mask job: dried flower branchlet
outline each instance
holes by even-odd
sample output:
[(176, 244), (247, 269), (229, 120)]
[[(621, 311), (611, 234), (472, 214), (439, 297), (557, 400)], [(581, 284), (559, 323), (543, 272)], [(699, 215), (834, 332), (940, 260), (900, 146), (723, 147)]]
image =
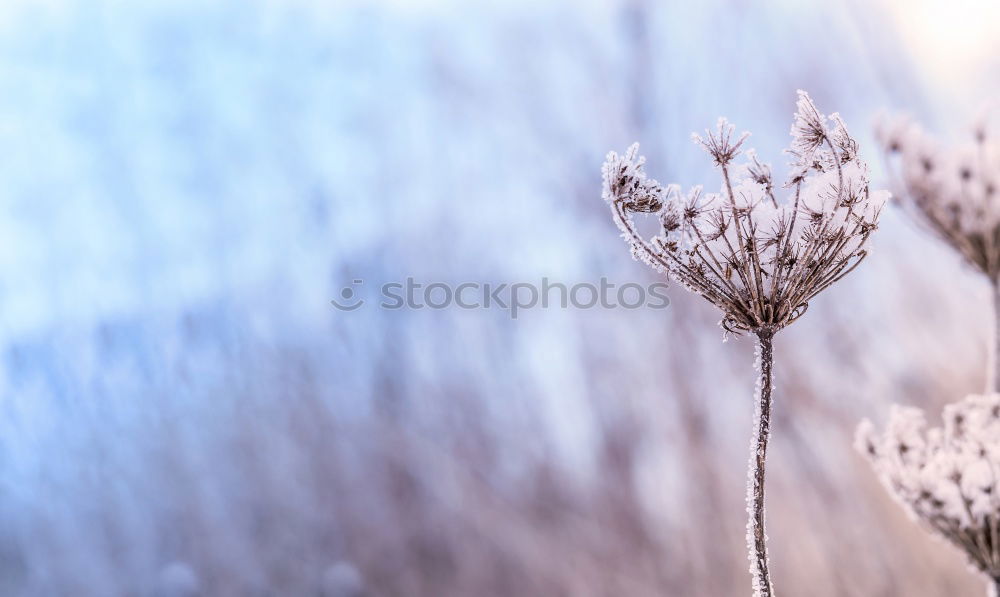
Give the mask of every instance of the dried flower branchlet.
[(1000, 340), (1000, 140), (990, 135), (985, 122), (976, 126), (968, 142), (951, 148), (943, 147), (920, 127), (904, 115), (880, 118), (876, 126), (876, 137), (882, 147), (893, 180), (894, 190), (902, 205), (937, 236), (959, 253), (967, 263), (986, 277), (992, 286), (995, 318), (994, 337), (991, 346), (992, 356), (987, 374), (987, 392), (1000, 391), (1000, 351), (996, 348)]
[(923, 413), (917, 408), (894, 406), (885, 430), (880, 435), (869, 420), (859, 425), (856, 443), (858, 450), (868, 458), (887, 489), (914, 519), (965, 553), (972, 567), (987, 577), (991, 595), (1000, 595), (1000, 393), (969, 397), (945, 407), (943, 415), (944, 427), (927, 430)]
[[(751, 332), (758, 338), (758, 382), (748, 484), (748, 542), (755, 595), (770, 596), (774, 592), (769, 578), (764, 526), (764, 469), (770, 426), (774, 334), (800, 317), (806, 310), (811, 299), (854, 269), (866, 255), (866, 247), (888, 193), (870, 191), (867, 165), (858, 158), (858, 147), (838, 115), (822, 116), (806, 93), (800, 91), (792, 132), (792, 171), (786, 183), (789, 198), (779, 204), (770, 166), (760, 162), (751, 151), (747, 164), (735, 165), (749, 134), (735, 135), (735, 128), (724, 119), (704, 137), (695, 135), (695, 141), (708, 152), (722, 176), (721, 190), (706, 194), (699, 186), (684, 194), (676, 185), (664, 186), (646, 177), (636, 144), (623, 155), (609, 153), (603, 169), (603, 195), (635, 257), (707, 299), (722, 311), (721, 325), (727, 333)], [(635, 213), (656, 214), (661, 233), (648, 240), (639, 233), (633, 217)]]

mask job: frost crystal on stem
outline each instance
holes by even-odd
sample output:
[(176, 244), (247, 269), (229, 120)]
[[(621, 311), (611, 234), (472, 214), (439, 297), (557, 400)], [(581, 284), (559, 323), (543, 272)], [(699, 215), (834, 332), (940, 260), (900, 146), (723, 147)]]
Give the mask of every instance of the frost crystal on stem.
[(755, 425), (750, 445), (750, 458), (748, 468), (747, 493), (747, 510), (749, 518), (747, 528), (748, 557), (754, 595), (773, 595), (773, 587), (770, 582), (769, 565), (766, 549), (764, 484), (766, 454), (770, 431), (773, 382), (773, 335), (765, 333), (760, 335), (756, 350), (755, 367), (758, 374), (754, 412)]
[(1000, 178), (1000, 142), (990, 134), (985, 122), (974, 127), (972, 138), (966, 143), (950, 148), (943, 147), (920, 127), (904, 116), (882, 117), (876, 124), (876, 137), (883, 148), (896, 192), (903, 207), (962, 256), (964, 260), (988, 279), (992, 287), (995, 327), (987, 376), (987, 392), (1000, 391), (1000, 300)]
[[(770, 428), (774, 334), (800, 317), (811, 299), (854, 269), (867, 254), (867, 244), (888, 193), (870, 191), (867, 165), (858, 158), (858, 147), (838, 114), (822, 115), (805, 92), (800, 91), (792, 129), (792, 171), (786, 183), (789, 199), (779, 204), (770, 166), (760, 162), (751, 149), (747, 164), (734, 165), (749, 134), (734, 135), (736, 128), (721, 118), (715, 130), (694, 138), (712, 158), (722, 177), (720, 192), (706, 193), (698, 186), (684, 194), (677, 185), (664, 186), (646, 177), (636, 143), (622, 155), (610, 151), (603, 168), (603, 197), (611, 206), (613, 217), (636, 257), (719, 307), (723, 315), (720, 323), (726, 334), (752, 332), (758, 339), (758, 387), (748, 483), (748, 540), (755, 595), (770, 597), (773, 591), (769, 576), (764, 523), (764, 483), (766, 452)], [(656, 214), (661, 232), (650, 240), (640, 234), (633, 219), (634, 213)]]
[(1000, 584), (1000, 394), (970, 396), (944, 408), (942, 428), (927, 429), (923, 413), (917, 408), (894, 406), (885, 430), (880, 435), (869, 420), (863, 421), (857, 431), (856, 446), (868, 459), (887, 489), (915, 520), (965, 553), (972, 567), (987, 577), (992, 591)]

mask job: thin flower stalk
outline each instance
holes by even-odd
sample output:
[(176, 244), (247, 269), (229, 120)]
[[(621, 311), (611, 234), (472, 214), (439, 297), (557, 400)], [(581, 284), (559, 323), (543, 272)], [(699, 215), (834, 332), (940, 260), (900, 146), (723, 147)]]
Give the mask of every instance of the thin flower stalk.
[[(789, 194), (784, 203), (777, 200), (771, 167), (759, 161), (751, 149), (746, 164), (736, 164), (749, 133), (735, 135), (735, 128), (722, 118), (715, 129), (693, 139), (707, 151), (721, 175), (721, 190), (707, 194), (698, 186), (685, 193), (676, 185), (663, 185), (646, 177), (636, 143), (623, 154), (609, 153), (603, 169), (603, 195), (634, 257), (705, 298), (721, 310), (724, 335), (751, 333), (757, 338), (757, 388), (747, 492), (749, 520), (747, 538), (754, 596), (773, 596), (766, 546), (765, 517), (765, 463), (770, 430), (773, 384), (773, 340), (776, 333), (802, 316), (815, 296), (851, 272), (864, 258), (887, 192), (870, 192), (868, 167), (858, 157), (858, 147), (839, 115), (822, 116), (806, 93), (800, 91), (792, 129), (792, 170), (784, 186)], [(649, 240), (639, 233), (634, 214), (654, 215), (660, 223), (660, 233)]]

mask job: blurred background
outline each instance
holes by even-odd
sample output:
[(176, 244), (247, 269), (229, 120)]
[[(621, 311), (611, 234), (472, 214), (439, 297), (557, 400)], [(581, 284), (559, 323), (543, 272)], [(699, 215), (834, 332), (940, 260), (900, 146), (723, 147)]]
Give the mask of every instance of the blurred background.
[[(878, 187), (887, 185), (870, 126), (879, 109), (907, 110), (946, 137), (964, 136), (977, 110), (1000, 89), (1000, 7), (987, 1), (689, 2), (554, 0), (544, 2), (175, 0), (8, 0), (0, 9), (0, 421), (0, 596), (705, 597), (748, 593), (744, 499), (754, 380), (752, 342), (723, 339), (714, 307), (674, 286), (669, 309), (533, 309), (513, 320), (504, 310), (334, 310), (329, 301), (359, 278), (361, 296), (402, 278), (446, 282), (653, 282), (656, 274), (631, 259), (599, 195), (604, 153), (641, 141), (651, 175), (665, 182), (719, 184), (707, 157), (688, 137), (727, 115), (782, 177), (796, 88), (807, 89), (824, 112), (840, 111), (861, 142)], [(774, 431), (768, 475), (771, 566), (779, 593), (817, 597), (976, 594), (983, 588), (956, 553), (905, 518), (852, 447), (853, 428), (863, 416), (881, 420), (894, 401), (928, 408), (933, 421), (942, 405), (983, 388), (989, 313), (987, 284), (895, 209), (889, 209), (864, 266), (815, 300), (806, 316), (778, 337)]]

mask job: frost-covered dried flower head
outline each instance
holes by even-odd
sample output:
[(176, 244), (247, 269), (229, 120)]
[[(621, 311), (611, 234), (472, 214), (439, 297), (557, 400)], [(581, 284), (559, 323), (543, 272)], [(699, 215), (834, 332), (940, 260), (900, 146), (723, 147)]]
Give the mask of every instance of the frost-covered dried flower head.
[(912, 516), (965, 552), (976, 569), (1000, 582), (1000, 394), (970, 396), (944, 408), (943, 427), (927, 430), (923, 413), (917, 408), (893, 406), (885, 432), (878, 434), (867, 419), (858, 428), (856, 446), (869, 460), (887, 488)]
[[(750, 151), (746, 165), (733, 166), (749, 134), (734, 136), (734, 127), (724, 119), (705, 138), (695, 135), (695, 140), (708, 152), (723, 175), (719, 193), (706, 193), (698, 186), (684, 194), (675, 184), (665, 187), (646, 177), (636, 143), (623, 155), (609, 153), (603, 169), (603, 196), (611, 205), (614, 217), (636, 257), (706, 298), (725, 312), (721, 325), (729, 332), (773, 333), (801, 316), (813, 297), (851, 271), (866, 256), (866, 245), (888, 193), (870, 192), (868, 166), (858, 158), (857, 144), (838, 115), (822, 116), (806, 93), (800, 91), (792, 133), (792, 172), (785, 186), (790, 197), (780, 204), (775, 196), (771, 168)], [(633, 220), (633, 213), (656, 213), (661, 227), (660, 234), (648, 241), (639, 234)]]
[(957, 146), (947, 148), (938, 143), (919, 126), (904, 116), (887, 116), (877, 120), (875, 133), (890, 162), (890, 169), (895, 171), (896, 194), (905, 206), (913, 212), (941, 238), (958, 251), (967, 261), (994, 281), (1000, 278), (1000, 140), (989, 135), (985, 123), (977, 125), (968, 141)]
[[(613, 167), (616, 175), (608, 179), (610, 165), (606, 165), (605, 178), (605, 194), (611, 193), (621, 203), (625, 210), (630, 212), (649, 213), (659, 212), (663, 207), (664, 189), (657, 181), (646, 177), (643, 171), (645, 160), (643, 156), (636, 157), (639, 144), (635, 144), (627, 150), (624, 159), (617, 161)], [(613, 154), (617, 160), (617, 155), (612, 152), (609, 156), (609, 164)]]

